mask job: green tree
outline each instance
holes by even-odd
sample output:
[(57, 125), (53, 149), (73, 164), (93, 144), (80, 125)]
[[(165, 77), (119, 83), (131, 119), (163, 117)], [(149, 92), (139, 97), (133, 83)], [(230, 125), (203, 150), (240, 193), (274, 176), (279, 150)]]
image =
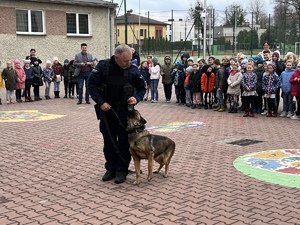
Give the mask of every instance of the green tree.
[(242, 6), (235, 3), (232, 4), (226, 7), (224, 12), (225, 14), (225, 20), (224, 25), (231, 25), (235, 24), (235, 20), (237, 25), (242, 25), (246, 22), (246, 18), (245, 20), (247, 14), (246, 10), (243, 9)]

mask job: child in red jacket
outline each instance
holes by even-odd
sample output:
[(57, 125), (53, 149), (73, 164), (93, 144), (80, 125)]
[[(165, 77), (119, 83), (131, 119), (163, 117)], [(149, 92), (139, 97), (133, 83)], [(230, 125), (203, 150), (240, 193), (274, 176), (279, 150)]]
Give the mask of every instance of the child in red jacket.
[(297, 109), (295, 113), (295, 115), (290, 117), (292, 119), (300, 119), (300, 87), (300, 61), (297, 65), (297, 69), (296, 70), (292, 75), (290, 79), (290, 83), (292, 84), (291, 95), (296, 97), (297, 103)]

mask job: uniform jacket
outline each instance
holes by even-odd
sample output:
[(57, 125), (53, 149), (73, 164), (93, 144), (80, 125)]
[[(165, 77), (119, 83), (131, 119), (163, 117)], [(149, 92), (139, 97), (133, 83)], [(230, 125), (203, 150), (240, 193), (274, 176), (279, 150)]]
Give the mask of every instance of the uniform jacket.
[(201, 77), (201, 88), (203, 92), (212, 92), (214, 91), (215, 81), (215, 74), (211, 72), (205, 72), (207, 73), (203, 73)]
[(15, 90), (16, 86), (17, 75), (15, 70), (12, 68), (4, 68), (2, 72), (2, 77), (5, 82), (5, 87), (6, 89), (11, 91)]
[(280, 81), (279, 77), (276, 73), (276, 72), (271, 75), (266, 73), (265, 73), (263, 77), (263, 91), (267, 94), (274, 94), (276, 93), (278, 88), (279, 88)]
[(299, 96), (298, 94), (298, 90), (300, 86), (299, 87), (299, 82), (294, 80), (294, 78), (300, 78), (300, 71), (298, 71), (296, 70), (292, 75), (290, 79), (290, 83), (292, 84), (291, 95), (294, 96)]
[[(113, 103), (106, 100), (107, 97), (100, 93), (98, 88), (102, 85), (107, 83), (110, 78), (106, 76), (115, 77), (114, 79), (118, 79), (118, 77), (124, 77), (124, 73), (128, 73), (128, 80), (127, 82), (131, 84), (135, 89), (133, 96), (136, 98), (137, 102), (141, 101), (146, 91), (146, 82), (135, 65), (130, 65), (127, 69), (123, 69), (118, 66), (114, 59), (114, 55), (108, 60), (110, 61), (104, 60), (100, 61), (96, 67), (91, 73), (88, 79), (88, 89), (90, 94), (92, 98), (100, 107), (103, 103), (107, 102), (112, 105)], [(108, 94), (109, 93), (117, 90), (107, 90)], [(121, 101), (121, 95), (119, 100), (118, 98), (117, 101)], [(126, 107), (127, 110), (127, 104)]]
[(140, 67), (139, 70), (145, 80), (148, 86), (150, 83), (150, 75), (149, 70), (146, 66), (145, 68)]
[(25, 84), (26, 76), (24, 69), (22, 67), (16, 68), (18, 67), (14, 67), (15, 70), (17, 74), (16, 86), (16, 90), (23, 89), (25, 88)]
[(236, 95), (240, 95), (241, 93), (240, 85), (242, 80), (243, 75), (242, 74), (240, 71), (231, 71), (227, 80), (228, 85), (227, 94)]
[[(79, 53), (75, 55), (75, 57), (74, 64), (76, 68), (75, 71), (75, 75), (79, 76), (78, 75), (80, 74), (81, 68), (82, 58), (82, 54), (80, 51)], [(92, 54), (88, 53), (87, 54), (88, 62), (92, 63), (91, 64), (92, 66), (93, 62), (93, 59)], [(92, 67), (90, 65), (90, 67), (92, 71)]]

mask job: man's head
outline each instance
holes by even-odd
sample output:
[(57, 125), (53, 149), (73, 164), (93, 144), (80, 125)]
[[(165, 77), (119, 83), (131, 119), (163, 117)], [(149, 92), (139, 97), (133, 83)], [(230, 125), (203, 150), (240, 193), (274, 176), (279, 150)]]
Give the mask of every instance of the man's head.
[(81, 52), (84, 54), (86, 54), (87, 50), (87, 44), (86, 43), (82, 43), (81, 46)]
[(7, 68), (12, 68), (12, 62), (11, 61), (7, 61), (6, 66), (7, 64)]
[(131, 49), (128, 45), (124, 44), (120, 44), (122, 45), (117, 46), (115, 50), (114, 58), (119, 67), (122, 67), (120, 68), (125, 69), (129, 67), (131, 63), (132, 55)]
[(30, 49), (30, 56), (35, 56), (36, 50), (34, 49)]

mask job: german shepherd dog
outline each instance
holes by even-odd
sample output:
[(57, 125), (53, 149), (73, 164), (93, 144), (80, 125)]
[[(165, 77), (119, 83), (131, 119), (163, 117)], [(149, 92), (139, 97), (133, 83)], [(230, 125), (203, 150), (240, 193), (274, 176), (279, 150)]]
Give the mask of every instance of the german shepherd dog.
[(164, 178), (168, 177), (169, 167), (170, 162), (175, 150), (175, 142), (167, 137), (158, 135), (150, 134), (145, 128), (146, 121), (137, 110), (135, 110), (133, 106), (128, 107), (127, 125), (128, 138), (130, 146), (130, 149), (129, 149), (133, 159), (136, 173), (136, 179), (134, 184), (139, 185), (140, 183), (140, 162), (142, 158), (148, 160), (148, 175), (147, 180), (150, 181), (153, 177), (153, 170), (154, 160), (160, 164), (159, 168), (154, 171), (154, 173), (158, 173), (165, 164), (165, 169)]

